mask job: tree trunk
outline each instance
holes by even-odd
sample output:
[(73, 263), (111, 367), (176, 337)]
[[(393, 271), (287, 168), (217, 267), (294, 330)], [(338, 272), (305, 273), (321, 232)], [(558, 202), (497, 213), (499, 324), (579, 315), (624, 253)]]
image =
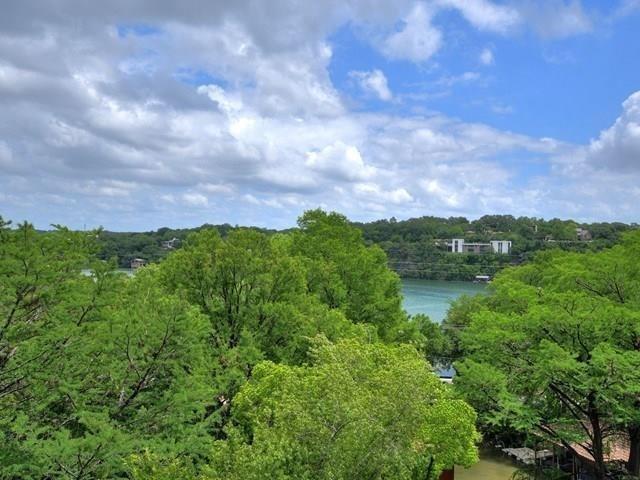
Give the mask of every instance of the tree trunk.
[(599, 439), (596, 435), (594, 435), (593, 444), (594, 468), (594, 475), (597, 480), (605, 480), (606, 468), (604, 460), (603, 451), (603, 445), (601, 435)]
[(588, 405), (587, 409), (592, 429), (592, 446), (594, 461), (594, 475), (597, 480), (605, 480), (606, 468), (604, 460), (604, 451), (603, 438), (599, 415), (596, 404), (594, 394), (591, 392), (588, 396)]
[(629, 428), (628, 431), (630, 439), (630, 451), (628, 460), (627, 464), (627, 468), (630, 474), (634, 476), (640, 476), (640, 425), (636, 425)]

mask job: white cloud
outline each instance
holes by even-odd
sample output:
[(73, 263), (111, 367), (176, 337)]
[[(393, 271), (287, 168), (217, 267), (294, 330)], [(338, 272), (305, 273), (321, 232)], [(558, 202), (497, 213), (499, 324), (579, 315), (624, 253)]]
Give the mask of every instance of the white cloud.
[(369, 92), (375, 94), (380, 100), (387, 101), (392, 100), (393, 96), (391, 91), (388, 86), (388, 82), (386, 77), (383, 72), (377, 69), (370, 71), (350, 71), (349, 76), (357, 80), (360, 86), (365, 92)]
[(331, 178), (344, 181), (366, 180), (372, 177), (376, 174), (376, 169), (369, 165), (365, 164), (360, 152), (355, 146), (347, 145), (342, 142), (338, 141), (325, 147), (319, 151), (312, 151), (307, 153), (306, 166)]
[(593, 28), (593, 22), (584, 11), (580, 0), (524, 0), (519, 6), (519, 10), (526, 21), (537, 34), (544, 38), (561, 38), (573, 36), (590, 32)]
[(354, 192), (357, 197), (365, 198), (372, 203), (385, 204), (390, 203), (397, 205), (408, 203), (414, 200), (411, 194), (404, 188), (398, 188), (387, 190), (381, 188), (378, 184), (372, 183), (359, 183), (354, 186)]
[(192, 192), (183, 194), (182, 198), (184, 202), (188, 205), (198, 207), (204, 207), (208, 206), (208, 198), (201, 194)]
[(466, 84), (470, 83), (475, 82), (481, 79), (481, 75), (477, 72), (468, 71), (459, 75), (447, 76), (441, 78), (434, 82), (436, 84), (442, 86), (451, 87), (458, 84)]
[(211, 85), (203, 85), (197, 88), (198, 93), (206, 95), (225, 113), (230, 114), (240, 111), (243, 106), (242, 101), (238, 98), (231, 96), (222, 88), (217, 85), (209, 84)]
[(227, 184), (213, 183), (204, 183), (196, 186), (200, 189), (208, 193), (213, 194), (229, 194), (233, 192), (233, 187)]
[[(395, 108), (386, 113), (355, 111), (332, 82), (330, 34), (345, 25), (363, 25), (364, 37), (389, 58), (418, 62), (421, 69), (445, 45), (446, 9), (457, 9), (474, 28), (506, 35), (532, 24), (542, 36), (553, 36), (568, 24), (569, 33), (584, 30), (579, 3), (546, 1), (538, 14), (526, 0), (514, 3), (460, 0), (377, 2), (354, 0), (318, 2), (199, 2), (177, 5), (170, 2), (137, 1), (125, 13), (118, 2), (92, 3), (90, 8), (74, 0), (58, 3), (24, 1), (6, 8), (0, 18), (0, 139), (0, 192), (12, 218), (31, 218), (45, 227), (53, 218), (76, 226), (101, 224), (126, 229), (199, 224), (206, 220), (290, 226), (302, 209), (323, 205), (360, 219), (383, 215), (477, 215), (502, 209), (515, 214), (588, 214), (590, 208), (612, 217), (619, 205), (621, 214), (635, 219), (639, 200), (636, 155), (637, 100), (631, 96), (620, 119), (589, 146), (573, 146), (450, 118), (436, 113), (410, 114)], [(380, 70), (361, 70), (355, 77), (366, 90), (384, 100), (404, 97), (400, 83), (393, 93)], [(142, 20), (159, 28), (159, 35), (120, 37), (115, 25)], [(466, 72), (432, 81), (442, 87), (483, 81), (479, 72)], [(526, 162), (533, 156), (553, 170), (538, 181), (528, 179)], [(547, 5), (558, 6), (563, 20), (546, 30), (540, 26), (557, 12)], [(74, 16), (83, 28), (73, 28), (58, 19)]]
[(413, 8), (409, 14), (404, 20), (404, 24), (402, 29), (388, 36), (382, 45), (382, 51), (388, 58), (409, 60), (415, 62), (423, 62), (429, 59), (439, 50), (443, 43), (441, 31), (431, 24), (433, 13), (424, 3), (418, 2)]
[(520, 13), (514, 8), (506, 5), (498, 5), (487, 0), (438, 0), (437, 3), (444, 7), (451, 7), (459, 10), (466, 20), (477, 28), (481, 30), (505, 34), (515, 28), (521, 21)]
[(493, 51), (489, 48), (484, 48), (480, 54), (479, 56), (479, 60), (482, 65), (489, 66), (494, 64), (495, 62)]
[(243, 200), (251, 204), (255, 205), (259, 205), (261, 204), (260, 200), (253, 195), (251, 194), (246, 194), (242, 196)]
[(456, 207), (460, 206), (460, 200), (458, 195), (455, 190), (443, 187), (438, 179), (425, 179), (420, 181), (420, 184), (424, 191), (430, 196), (434, 197), (439, 202), (441, 202), (450, 207)]
[(592, 140), (587, 152), (587, 160), (596, 167), (619, 171), (640, 171), (640, 90), (628, 97), (623, 103), (623, 112), (611, 127), (601, 132), (599, 138)]

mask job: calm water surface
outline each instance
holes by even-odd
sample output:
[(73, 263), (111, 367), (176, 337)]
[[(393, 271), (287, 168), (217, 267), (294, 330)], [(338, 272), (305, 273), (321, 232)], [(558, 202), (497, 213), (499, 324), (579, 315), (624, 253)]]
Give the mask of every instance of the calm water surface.
[(470, 295), (481, 293), (486, 290), (486, 284), (467, 282), (439, 281), (433, 280), (411, 279), (402, 279), (402, 289), (404, 297), (404, 307), (407, 312), (413, 315), (420, 313), (428, 315), (432, 320), (440, 322), (444, 319), (451, 302), (463, 294)]
[(455, 476), (455, 480), (509, 480), (516, 469), (512, 462), (509, 458), (502, 457), (499, 453), (491, 452), (480, 452), (480, 461), (468, 469), (456, 466), (454, 470)]
[[(485, 291), (487, 285), (468, 282), (457, 282), (411, 279), (402, 279), (402, 286), (405, 310), (412, 315), (420, 313), (428, 315), (432, 320), (440, 322), (444, 319), (451, 302), (463, 294), (474, 295)], [(480, 451), (481, 460), (470, 468), (466, 469), (459, 467), (455, 467), (455, 480), (509, 480), (516, 469), (510, 460), (501, 456), (499, 452)]]

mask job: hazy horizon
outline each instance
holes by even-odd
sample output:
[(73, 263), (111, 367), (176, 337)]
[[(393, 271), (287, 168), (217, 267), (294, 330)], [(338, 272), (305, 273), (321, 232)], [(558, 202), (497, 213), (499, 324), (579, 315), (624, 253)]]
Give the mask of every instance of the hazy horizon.
[[(265, 225), (235, 223), (227, 221), (215, 222), (204, 222), (197, 224), (175, 225), (166, 224), (147, 229), (127, 230), (122, 230), (110, 228), (106, 225), (87, 225), (75, 226), (67, 224), (55, 222), (51, 222), (46, 225), (39, 225), (35, 224), (28, 219), (12, 219), (7, 217), (3, 217), (3, 221), (11, 221), (11, 226), (14, 227), (19, 223), (26, 221), (33, 224), (36, 229), (44, 231), (50, 231), (53, 225), (59, 225), (70, 228), (74, 230), (89, 230), (101, 228), (108, 232), (119, 233), (139, 233), (157, 231), (164, 228), (172, 230), (184, 230), (195, 229), (207, 225), (217, 226), (226, 224), (235, 227), (253, 227), (279, 231), (291, 229), (297, 227), (297, 216), (292, 224), (280, 227)], [(492, 215), (507, 216), (511, 214), (503, 213), (488, 213), (475, 217), (467, 216), (463, 215), (443, 217), (438, 215), (431, 215), (427, 214), (414, 217), (409, 217), (403, 218), (391, 216), (392, 217), (382, 217), (364, 221), (354, 220), (348, 217), (348, 220), (354, 223), (373, 223), (381, 221), (388, 221), (392, 218), (399, 222), (417, 219), (423, 217), (434, 217), (441, 218), (462, 217), (471, 222), (479, 219), (485, 215)], [(535, 217), (537, 220), (548, 221), (555, 219), (563, 221), (574, 221), (579, 224), (604, 223), (623, 223), (629, 225), (637, 225), (637, 222), (609, 221), (580, 221), (574, 218), (556, 217)], [(514, 218), (519, 218), (519, 216), (514, 216)]]

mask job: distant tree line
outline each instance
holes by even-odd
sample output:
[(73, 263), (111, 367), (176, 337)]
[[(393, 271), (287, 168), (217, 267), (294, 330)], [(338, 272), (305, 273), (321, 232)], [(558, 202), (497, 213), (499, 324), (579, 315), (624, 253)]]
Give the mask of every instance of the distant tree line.
[[(204, 230), (216, 230), (222, 237), (226, 237), (230, 232), (238, 229), (239, 227), (228, 224), (213, 225), (205, 224), (197, 228), (175, 229), (164, 227), (154, 231), (138, 232), (123, 232), (103, 231), (99, 232), (99, 243), (101, 247), (99, 257), (104, 260), (115, 260), (120, 268), (129, 268), (132, 260), (139, 257), (149, 263), (156, 263), (162, 260), (173, 250), (180, 248), (190, 234)], [(277, 232), (274, 230), (263, 229), (252, 227), (253, 230), (268, 234)], [(171, 248), (164, 247), (162, 242), (169, 242), (174, 239), (178, 239)]]
[[(367, 244), (378, 244), (387, 254), (390, 268), (403, 277), (448, 280), (472, 280), (477, 275), (494, 275), (507, 266), (526, 262), (537, 251), (555, 248), (575, 252), (596, 251), (616, 244), (624, 232), (638, 228), (638, 224), (628, 224), (617, 222), (581, 223), (571, 220), (514, 217), (510, 215), (486, 215), (476, 220), (469, 220), (463, 217), (452, 217), (446, 218), (427, 216), (400, 221), (394, 218), (365, 223), (351, 223), (360, 229)], [(155, 231), (143, 232), (101, 232), (99, 239), (101, 250), (99, 255), (103, 260), (116, 259), (119, 268), (128, 268), (133, 258), (141, 258), (150, 263), (156, 263), (164, 258), (174, 249), (179, 248), (190, 233), (214, 228), (223, 238), (240, 227), (229, 225), (205, 225), (192, 229), (179, 229), (161, 228)], [(455, 238), (462, 238), (469, 242), (487, 242), (491, 240), (512, 240), (512, 248), (509, 254), (450, 254), (446, 249), (446, 241)], [(578, 226), (589, 231), (590, 241), (579, 240), (576, 233)], [(270, 235), (278, 231), (251, 227), (255, 231)], [(172, 249), (163, 247), (163, 242), (177, 239)]]
[[(398, 221), (394, 218), (367, 223), (355, 223), (362, 231), (366, 241), (380, 246), (388, 255), (390, 267), (402, 277), (449, 280), (471, 280), (477, 275), (494, 275), (505, 267), (530, 260), (536, 251), (551, 249), (559, 249), (578, 252), (597, 251), (616, 244), (624, 232), (638, 228), (638, 224), (627, 224), (618, 222), (582, 223), (571, 220), (532, 218), (507, 215), (486, 215), (476, 220), (469, 220), (463, 217), (452, 217), (446, 218), (427, 216)], [(447, 252), (446, 241), (454, 238), (461, 238), (468, 242), (488, 242), (492, 240), (512, 240), (512, 249), (508, 255), (462, 253), (452, 254)], [(580, 240), (575, 230), (579, 227), (589, 231), (590, 241)]]

